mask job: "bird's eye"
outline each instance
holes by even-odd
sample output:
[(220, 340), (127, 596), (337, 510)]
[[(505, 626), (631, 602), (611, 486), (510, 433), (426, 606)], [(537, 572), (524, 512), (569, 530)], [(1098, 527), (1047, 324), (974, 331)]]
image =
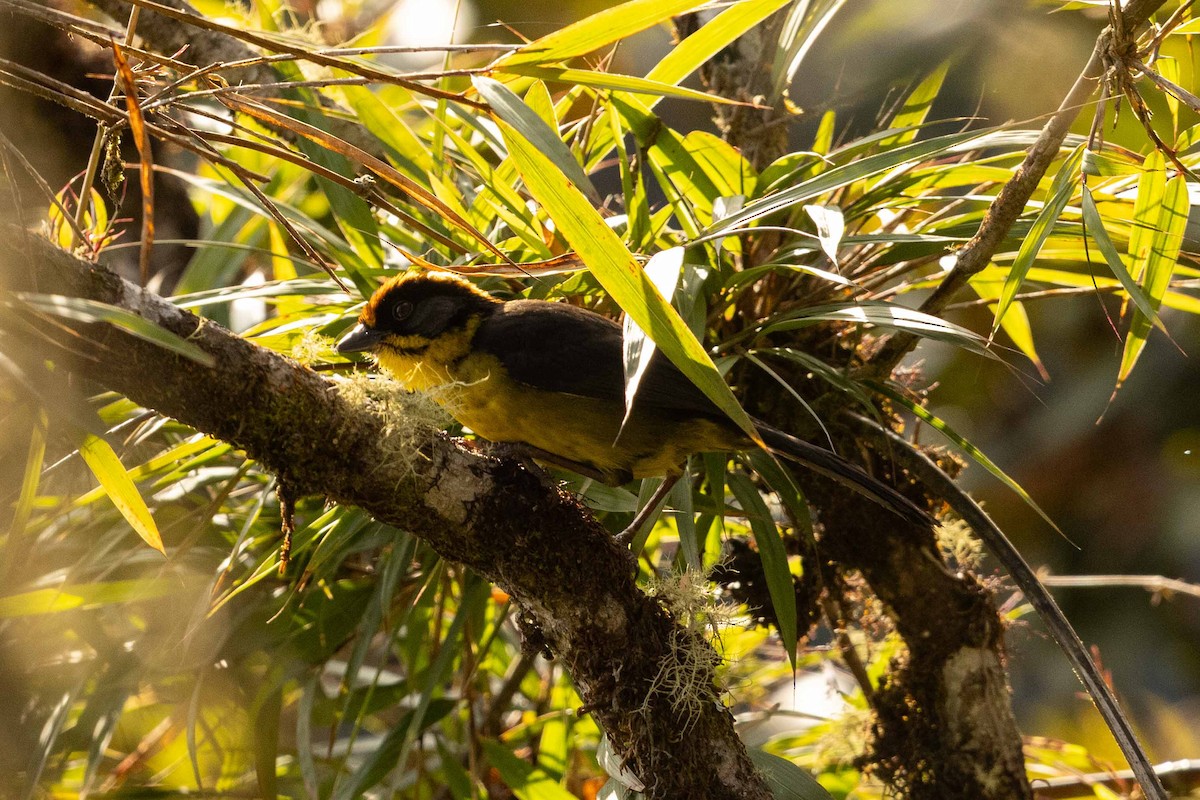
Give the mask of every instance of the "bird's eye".
[(394, 320), (398, 322), (403, 322), (411, 314), (413, 307), (413, 303), (406, 301), (402, 301), (393, 306), (391, 314)]

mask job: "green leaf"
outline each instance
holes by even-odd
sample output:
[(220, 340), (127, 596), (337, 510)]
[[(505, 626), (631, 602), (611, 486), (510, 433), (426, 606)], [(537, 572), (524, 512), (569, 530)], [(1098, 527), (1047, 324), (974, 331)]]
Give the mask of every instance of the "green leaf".
[(925, 122), (931, 107), (941, 88), (949, 68), (949, 62), (945, 61), (936, 68), (908, 95), (903, 105), (891, 121), (888, 127), (905, 130), (884, 141), (882, 147), (892, 147), (902, 144), (907, 144), (915, 139), (918, 128)]
[(807, 0), (792, 4), (776, 45), (771, 70), (773, 81), (772, 100), (782, 97), (792, 82), (801, 63), (832, 19), (845, 4), (847, 0), (832, 0), (816, 5)]
[(61, 295), (12, 292), (11, 297), (37, 311), (84, 323), (108, 323), (123, 330), (131, 335), (187, 358), (206, 367), (214, 367), (213, 357), (196, 345), (140, 316), (119, 307), (88, 299)]
[(483, 76), (475, 76), (472, 81), (475, 87), (499, 117), (551, 161), (566, 178), (579, 189), (594, 203), (600, 203), (599, 194), (579, 163), (556, 131), (552, 130), (542, 118), (518, 96), (500, 82)]
[(140, 578), (92, 583), (70, 584), (33, 590), (0, 598), (0, 619), (49, 614), (78, 610), (85, 610), (122, 603), (152, 600), (170, 595), (180, 590), (179, 581), (167, 578)]
[(747, 516), (761, 558), (769, 592), (779, 626), (781, 640), (794, 670), (798, 635), (797, 630), (796, 600), (794, 582), (788, 563), (786, 550), (781, 537), (769, 510), (758, 490), (747, 476), (740, 472), (732, 472), (727, 475), (728, 485)]
[(873, 381), (869, 384), (877, 391), (903, 407), (940, 433), (960, 448), (976, 462), (1016, 494), (1033, 510), (1066, 540), (1066, 535), (1046, 512), (1042, 510), (1024, 489), (993, 462), (980, 450), (946, 423), (923, 406), (914, 402), (887, 384)]
[(45, 410), (41, 410), (31, 432), (30, 442), (25, 463), (20, 491), (15, 505), (8, 535), (0, 565), (7, 567), (11, 566), (11, 557), (22, 550), (17, 545), (22, 538), (33, 508), (44, 462), (46, 443), (49, 421)]
[(143, 540), (152, 547), (165, 555), (162, 540), (148, 508), (116, 454), (106, 441), (88, 433), (78, 449), (82, 457), (116, 507)]
[(617, 73), (551, 66), (516, 65), (511, 67), (492, 69), (493, 73), (516, 75), (534, 78), (548, 82), (563, 83), (601, 89), (648, 95), (656, 99), (671, 97), (707, 103), (735, 104), (739, 101), (723, 98), (697, 90), (649, 79)]
[[(655, 344), (628, 314), (623, 322), (623, 362), (625, 382), (625, 412), (620, 429), (622, 432), (632, 413), (637, 391), (656, 350)], [(682, 271), (685, 248), (675, 247), (655, 254), (646, 265), (645, 272), (662, 296), (668, 300), (674, 296)]]
[[(1031, 325), (1024, 304), (1016, 300), (1002, 319), (1001, 327), (1021, 352), (1025, 354), (1035, 366), (1043, 379), (1048, 379), (1049, 375), (1036, 349)], [(1002, 281), (980, 280), (978, 274), (969, 281), (969, 285), (981, 299), (989, 300), (988, 306), (994, 315), (1003, 285)]]
[(1135, 281), (1125, 265), (1123, 259), (1108, 235), (1090, 189), (1085, 184), (1082, 195), (1082, 215), (1088, 233), (1096, 243), (1111, 270), (1145, 318), (1151, 320), (1153, 324), (1165, 333), (1166, 330), (1157, 313), (1157, 304), (1150, 299), (1143, 288)]
[(509, 68), (519, 64), (549, 64), (589, 53), (705, 4), (705, 0), (632, 0), (599, 12), (547, 35), (501, 57), (492, 65), (492, 69)]
[(824, 321), (854, 322), (899, 330), (919, 336), (949, 343), (987, 357), (999, 360), (998, 356), (988, 347), (988, 341), (979, 334), (935, 316), (892, 303), (877, 301), (829, 304), (802, 309), (764, 327), (758, 332), (764, 335), (774, 332), (793, 329)]
[(749, 417), (739, 404), (710, 357), (675, 310), (661, 295), (620, 239), (578, 189), (556, 169), (548, 157), (501, 120), (499, 125), (509, 150), (530, 192), (550, 215), (563, 235), (607, 292), (650, 337), (669, 359), (726, 414), (757, 442), (758, 436)]
[[(1190, 208), (1188, 194), (1184, 176), (1178, 175), (1165, 184), (1159, 194), (1158, 180), (1148, 172), (1139, 183), (1138, 197), (1135, 202), (1134, 227), (1130, 240), (1131, 252), (1135, 258), (1132, 273), (1141, 279), (1150, 303), (1156, 309), (1162, 302), (1169, 285), (1179, 254)], [(1143, 350), (1153, 324), (1153, 318), (1135, 308), (1126, 340), (1117, 382), (1119, 386), (1129, 375)], [(1147, 200), (1143, 202), (1143, 180), (1150, 185)]]
[[(645, 79), (671, 84), (677, 84), (747, 31), (785, 5), (789, 0), (743, 0), (727, 7), (698, 30), (676, 45), (647, 74)], [(650, 104), (651, 109), (658, 101), (654, 100)]]
[(281, 665), (277, 665), (268, 674), (269, 685), (264, 685), (254, 705), (253, 743), (255, 771), (259, 791), (264, 798), (275, 797), (277, 786), (276, 761), (279, 751), (280, 714), (283, 700), (283, 688), (281, 684)]
[(543, 770), (518, 757), (504, 745), (494, 740), (485, 739), (480, 742), (488, 761), (497, 771), (504, 782), (520, 800), (575, 800), (575, 796), (562, 787), (558, 781)]
[(992, 333), (999, 328), (1004, 316), (1023, 283), (1027, 273), (1072, 195), (1085, 146), (1079, 145), (1060, 167), (1050, 187), (1049, 194), (1020, 247), (1010, 269), (998, 302)]
[(746, 748), (750, 759), (765, 778), (774, 800), (833, 800), (832, 795), (806, 770), (788, 760), (757, 748)]
[(985, 135), (978, 132), (965, 132), (938, 137), (892, 149), (862, 158), (841, 166), (828, 169), (812, 178), (765, 196), (749, 204), (739, 212), (717, 222), (703, 232), (706, 236), (739, 228), (752, 221), (864, 179), (933, 157)]

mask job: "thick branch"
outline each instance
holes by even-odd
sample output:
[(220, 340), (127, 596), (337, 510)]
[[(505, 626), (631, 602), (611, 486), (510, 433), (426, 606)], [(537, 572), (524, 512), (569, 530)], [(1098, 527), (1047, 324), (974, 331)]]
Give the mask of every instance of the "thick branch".
[(105, 325), (70, 324), (78, 335), (64, 335), (61, 325), (45, 325), (12, 351), (33, 352), (199, 430), (234, 444), (298, 491), (362, 507), (378, 518), (421, 537), (443, 556), (467, 565), (508, 592), (570, 673), (583, 699), (631, 770), (647, 785), (647, 797), (769, 798), (768, 791), (754, 769), (710, 680), (697, 688), (710, 693), (687, 717), (673, 709), (667, 696), (649, 692), (650, 683), (688, 634), (634, 585), (625, 554), (579, 502), (515, 461), (484, 456), (445, 436), (433, 436), (415, 459), (396, 459), (380, 417), (343, 399), (332, 382), (289, 360), (258, 347), (109, 273), (94, 269), (38, 239), (7, 229), (0, 250), (0, 274), (9, 289), (82, 297), (128, 309), (191, 341), (213, 357), (217, 368), (207, 368)]
[[(1049, 119), (1013, 176), (1001, 189), (991, 204), (975, 236), (956, 253), (955, 265), (937, 288), (921, 306), (923, 312), (938, 316), (971, 278), (987, 266), (1025, 208), (1041, 180), (1058, 154), (1071, 126), (1095, 90), (1103, 73), (1104, 55), (1113, 42), (1113, 32), (1110, 26), (1100, 33), (1090, 58), (1057, 110)], [(886, 377), (916, 345), (920, 338), (911, 334), (897, 333), (891, 338), (867, 367), (874, 377)], [(1133, 31), (1143, 25), (1166, 0), (1132, 0), (1122, 14), (1124, 31)]]

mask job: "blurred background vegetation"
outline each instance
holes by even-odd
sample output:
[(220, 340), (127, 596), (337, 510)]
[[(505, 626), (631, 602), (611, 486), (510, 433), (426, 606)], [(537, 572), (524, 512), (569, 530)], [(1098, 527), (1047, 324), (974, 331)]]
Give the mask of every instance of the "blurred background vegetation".
[[(594, 759), (600, 736), (560, 668), (522, 653), (506, 598), (404, 534), (355, 511), (301, 500), (292, 569), (277, 576), (279, 515), (272, 478), (225, 446), (112, 395), (76, 398), (53, 381), (17, 386), (30, 372), (13, 356), (3, 397), (0, 486), (13, 513), (0, 571), (0, 796), (121, 796), (203, 789), (211, 796), (322, 795), (471, 796), (481, 785), (497, 796), (516, 786), (528, 797), (593, 796), (606, 778)], [(1003, 364), (944, 343), (922, 347), (913, 358), (933, 385), (927, 405), (1013, 477), (1079, 547), (1056, 535), (1025, 502), (974, 466), (961, 479), (1031, 562), (1058, 576), (1160, 575), (1200, 585), (1200, 422), (1196, 319), (1181, 309), (1162, 310), (1173, 341), (1156, 332), (1133, 374), (1114, 393), (1124, 345), (1113, 324), (1121, 305), (1083, 283), (1079, 291), (1024, 300), (1043, 375), (1011, 351)], [(1103, 4), (940, 0), (847, 3), (817, 35), (789, 91), (800, 114), (788, 133), (793, 151), (830, 153), (886, 126), (899, 104), (943, 65), (949, 66), (926, 120), (955, 120), (921, 137), (1013, 121), (1034, 130), (1068, 91), (1107, 16)], [(158, 160), (156, 273), (150, 286), (266, 346), (320, 366), (338, 362), (327, 345), (362, 298), (333, 285), (228, 173), (180, 152), (165, 151)], [(865, 701), (836, 666), (827, 630), (800, 657), (797, 683), (777, 638), (734, 605), (720, 633), (726, 681), (746, 724), (743, 737), (816, 771), (834, 796), (875, 796), (852, 762), (864, 749)], [(1055, 589), (1064, 610), (1112, 673), (1157, 761), (1200, 757), (1200, 598), (1101, 581), (1097, 587)], [(211, 18), (248, 28), (300, 28), (311, 46), (515, 42), (544, 35), (609, 4), (340, 0), (226, 3), (196, 3)], [(483, 207), (470, 184), (515, 185), (516, 175), (492, 129), (393, 86), (378, 95), (407, 128), (363, 95), (349, 101), (360, 121), (391, 147), (399, 169), (454, 205), (518, 261), (555, 256), (554, 238), (512, 219), (524, 196), (497, 191)], [(404, 262), (401, 251), (452, 264), (458, 255), (392, 216), (367, 229), (348, 195), (263, 152), (229, 147), (243, 167), (270, 177), (264, 191), (358, 290)], [(1027, 751), (1035, 774), (1101, 771), (1120, 758), (1065, 661), (1035, 623), (1018, 621), (1008, 636), (1016, 712), (1023, 731), (1041, 737)], [(80, 178), (95, 131), (81, 115), (29, 102), (9, 89), (4, 98), (7, 172), (21, 187), (21, 222), (48, 212), (10, 153), (23, 152), (56, 192)], [(19, 14), (4, 19), (5, 58), (107, 97), (112, 85), (111, 55)], [(103, 432), (146, 497), (169, 560), (143, 545), (76, 453), (82, 431)], [(525, 103), (575, 136), (588, 92), (513, 80)], [(648, 563), (668, 564), (680, 535), (698, 537), (710, 567), (725, 535), (750, 533), (738, 518), (695, 534), (670, 517), (650, 537)], [(123, 208), (107, 213), (126, 232), (105, 249), (104, 260), (136, 278), (140, 203), (132, 170)], [(672, 46), (668, 29), (659, 25), (620, 44), (608, 70), (644, 76)], [(1110, 158), (1133, 169), (1149, 151), (1144, 131), (1127, 107), (1105, 135)], [(383, 56), (392, 69), (435, 71), (485, 65), (496, 51)], [(602, 196), (623, 195), (612, 211), (631, 214), (628, 177), (606, 150), (584, 160)], [(714, 129), (707, 104), (668, 96), (657, 111), (680, 134)], [(864, 179), (828, 192), (864, 236), (871, 234), (872, 207), (850, 213), (851, 201), (896, 199)], [(568, 273), (531, 282), (534, 294), (603, 300), (588, 276)], [(973, 162), (946, 148), (947, 193), (971, 194), (948, 175), (952, 166), (1014, 166), (1022, 145), (1018, 139)], [(1162, 131), (1189, 144), (1195, 113), (1146, 91)], [(1181, 86), (1194, 87), (1194, 36), (1177, 35), (1163, 42)], [(1127, 239), (1133, 182), (1116, 174), (1104, 214)], [(968, 235), (983, 207), (973, 206), (949, 221), (910, 224), (915, 236)], [(874, 672), (882, 670), (897, 644), (870, 627), (854, 633)], [(576, 485), (619, 525), (634, 500), (628, 492)], [(952, 321), (987, 335), (994, 313), (982, 299), (954, 310)], [(1041, 265), (1086, 269), (1062, 230)], [(637, 190), (651, 218), (668, 203), (694, 207), (652, 183)], [(425, 208), (405, 209), (465, 250), (471, 240)], [(677, 243), (672, 223), (630, 244), (647, 252)], [(882, 236), (869, 255), (886, 266), (912, 257)], [(921, 274), (913, 271), (892, 286), (897, 293), (922, 290)], [(924, 215), (939, 198), (915, 180), (903, 186), (922, 196)], [(1182, 248), (1189, 266), (1200, 243), (1190, 227)], [(484, 286), (513, 294), (524, 287), (493, 277)], [(827, 268), (815, 243), (796, 258)], [(61, 2), (59, 8), (100, 19), (85, 3)], [(1186, 294), (1197, 275), (1179, 271), (1174, 289)], [(1010, 598), (1009, 615), (1028, 620), (1019, 598)], [(1086, 136), (1091, 116), (1084, 114), (1074, 132)]]

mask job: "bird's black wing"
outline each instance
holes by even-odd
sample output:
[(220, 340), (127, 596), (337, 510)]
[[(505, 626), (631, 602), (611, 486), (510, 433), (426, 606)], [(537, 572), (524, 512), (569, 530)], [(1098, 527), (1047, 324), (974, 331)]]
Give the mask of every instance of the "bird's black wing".
[[(498, 358), (513, 379), (540, 389), (619, 402), (624, 399), (624, 374), (622, 360), (622, 330), (617, 323), (596, 313), (569, 304), (530, 300), (507, 302), (481, 324), (473, 343), (476, 350), (488, 353)], [(638, 390), (635, 406), (721, 418), (725, 415), (660, 352), (656, 352)]]

